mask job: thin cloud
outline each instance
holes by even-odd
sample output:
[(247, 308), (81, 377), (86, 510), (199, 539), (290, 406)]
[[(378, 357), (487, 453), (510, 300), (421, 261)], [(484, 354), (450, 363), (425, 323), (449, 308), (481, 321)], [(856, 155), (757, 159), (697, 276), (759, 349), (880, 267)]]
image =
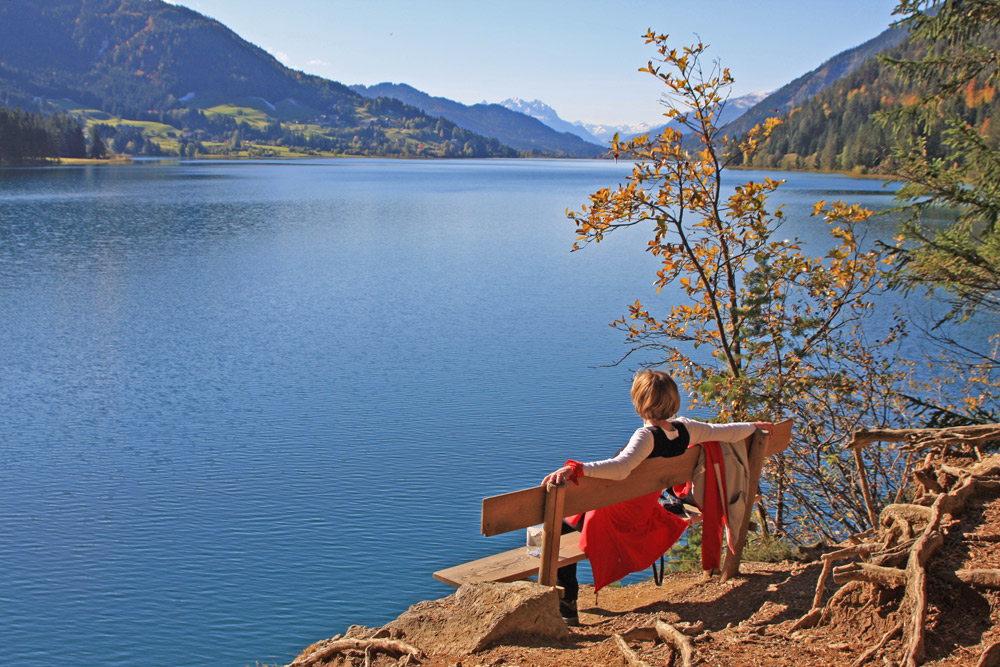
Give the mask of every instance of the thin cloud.
[(290, 56), (283, 52), (274, 50), (267, 48), (264, 49), (282, 63), (286, 65), (290, 62)]

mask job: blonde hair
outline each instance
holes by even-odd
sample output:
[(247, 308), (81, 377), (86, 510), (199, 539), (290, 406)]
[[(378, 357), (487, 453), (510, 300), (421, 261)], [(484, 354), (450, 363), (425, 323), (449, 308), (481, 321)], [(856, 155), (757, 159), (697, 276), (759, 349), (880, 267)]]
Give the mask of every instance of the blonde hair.
[(634, 378), (631, 390), (631, 397), (637, 413), (644, 419), (653, 420), (665, 420), (675, 415), (679, 408), (679, 394), (676, 384), (669, 375), (661, 371), (646, 369), (637, 373)]

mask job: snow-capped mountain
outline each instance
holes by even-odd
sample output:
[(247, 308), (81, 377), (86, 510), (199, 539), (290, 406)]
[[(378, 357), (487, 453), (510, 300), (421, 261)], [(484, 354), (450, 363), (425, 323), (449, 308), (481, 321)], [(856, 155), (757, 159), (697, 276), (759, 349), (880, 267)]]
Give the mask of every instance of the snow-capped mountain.
[(726, 104), (725, 112), (726, 118), (722, 120), (725, 123), (731, 122), (740, 116), (774, 92), (772, 89), (768, 91), (760, 91), (754, 92), (728, 100)]
[(562, 132), (569, 132), (580, 137), (586, 141), (600, 145), (604, 143), (604, 139), (591, 133), (580, 123), (570, 123), (560, 118), (555, 110), (540, 100), (527, 101), (516, 97), (500, 101), (500, 105), (512, 110), (534, 118), (555, 130)]
[(615, 134), (619, 134), (622, 139), (644, 133), (649, 132), (657, 127), (657, 126), (646, 123), (635, 123), (619, 125), (610, 125), (587, 123), (577, 121), (574, 123), (586, 129), (591, 134), (599, 139), (603, 144), (611, 141)]
[[(570, 132), (592, 143), (605, 144), (618, 134), (622, 137), (629, 137), (663, 128), (663, 124), (639, 123), (612, 125), (563, 120), (552, 107), (537, 99), (529, 101), (514, 97), (504, 100), (498, 103), (509, 109), (533, 117), (559, 132)], [(769, 95), (773, 91), (761, 91), (730, 99), (727, 103), (723, 113), (719, 120), (722, 125), (733, 121)]]

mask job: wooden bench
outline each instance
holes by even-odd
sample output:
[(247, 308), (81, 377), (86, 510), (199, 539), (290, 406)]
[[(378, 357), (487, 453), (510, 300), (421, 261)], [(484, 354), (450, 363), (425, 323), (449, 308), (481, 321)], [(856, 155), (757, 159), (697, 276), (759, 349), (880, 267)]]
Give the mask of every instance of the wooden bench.
[[(525, 546), (434, 572), (435, 579), (455, 586), (475, 582), (510, 582), (537, 575), (539, 583), (554, 586), (557, 568), (585, 559), (586, 555), (578, 548), (579, 532), (560, 535), (562, 521), (565, 517), (610, 505), (691, 481), (700, 451), (696, 446), (677, 457), (646, 459), (624, 481), (583, 477), (578, 484), (538, 486), (483, 499), (481, 531), (486, 537), (543, 524), (543, 534), (540, 556), (531, 556)], [(723, 580), (737, 574), (753, 505), (756, 500), (760, 474), (766, 457), (784, 450), (790, 442), (792, 421), (776, 423), (773, 436), (758, 430), (747, 440), (749, 475), (746, 512), (741, 526), (734, 527), (734, 554), (727, 552), (723, 567)]]

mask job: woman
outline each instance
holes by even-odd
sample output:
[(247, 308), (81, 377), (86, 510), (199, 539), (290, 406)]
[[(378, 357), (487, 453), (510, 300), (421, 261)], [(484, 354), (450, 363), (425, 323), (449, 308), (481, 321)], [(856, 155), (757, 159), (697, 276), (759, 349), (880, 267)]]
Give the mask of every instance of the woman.
[[(631, 395), (634, 406), (643, 423), (634, 433), (626, 446), (613, 457), (599, 461), (584, 463), (570, 460), (562, 467), (546, 476), (541, 483), (560, 485), (583, 476), (618, 480), (626, 478), (643, 460), (652, 457), (671, 457), (683, 454), (688, 447), (707, 442), (737, 442), (745, 439), (758, 429), (771, 433), (774, 425), (769, 422), (754, 422), (711, 424), (675, 416), (679, 406), (679, 396), (676, 384), (665, 372), (646, 369), (636, 374), (632, 384)], [(605, 574), (597, 571), (603, 564), (593, 556), (582, 538), (581, 546), (588, 554), (595, 572), (595, 590), (610, 582), (605, 580), (624, 571), (638, 571), (652, 564), (638, 565), (653, 552), (657, 558), (678, 539), (687, 523), (660, 507), (656, 493), (615, 505), (611, 516), (601, 510), (565, 519), (563, 531), (583, 530), (586, 538), (591, 521), (603, 523), (601, 534), (628, 531), (633, 534), (628, 538), (642, 544), (642, 553), (624, 563), (623, 558), (634, 556), (619, 550), (608, 557), (619, 560)], [(562, 615), (569, 625), (578, 625), (577, 600), (579, 587), (576, 574), (576, 563), (559, 569), (557, 575), (558, 583), (566, 592), (560, 605)], [(622, 528), (623, 519), (635, 525)], [(616, 545), (589, 545), (596, 549)]]

